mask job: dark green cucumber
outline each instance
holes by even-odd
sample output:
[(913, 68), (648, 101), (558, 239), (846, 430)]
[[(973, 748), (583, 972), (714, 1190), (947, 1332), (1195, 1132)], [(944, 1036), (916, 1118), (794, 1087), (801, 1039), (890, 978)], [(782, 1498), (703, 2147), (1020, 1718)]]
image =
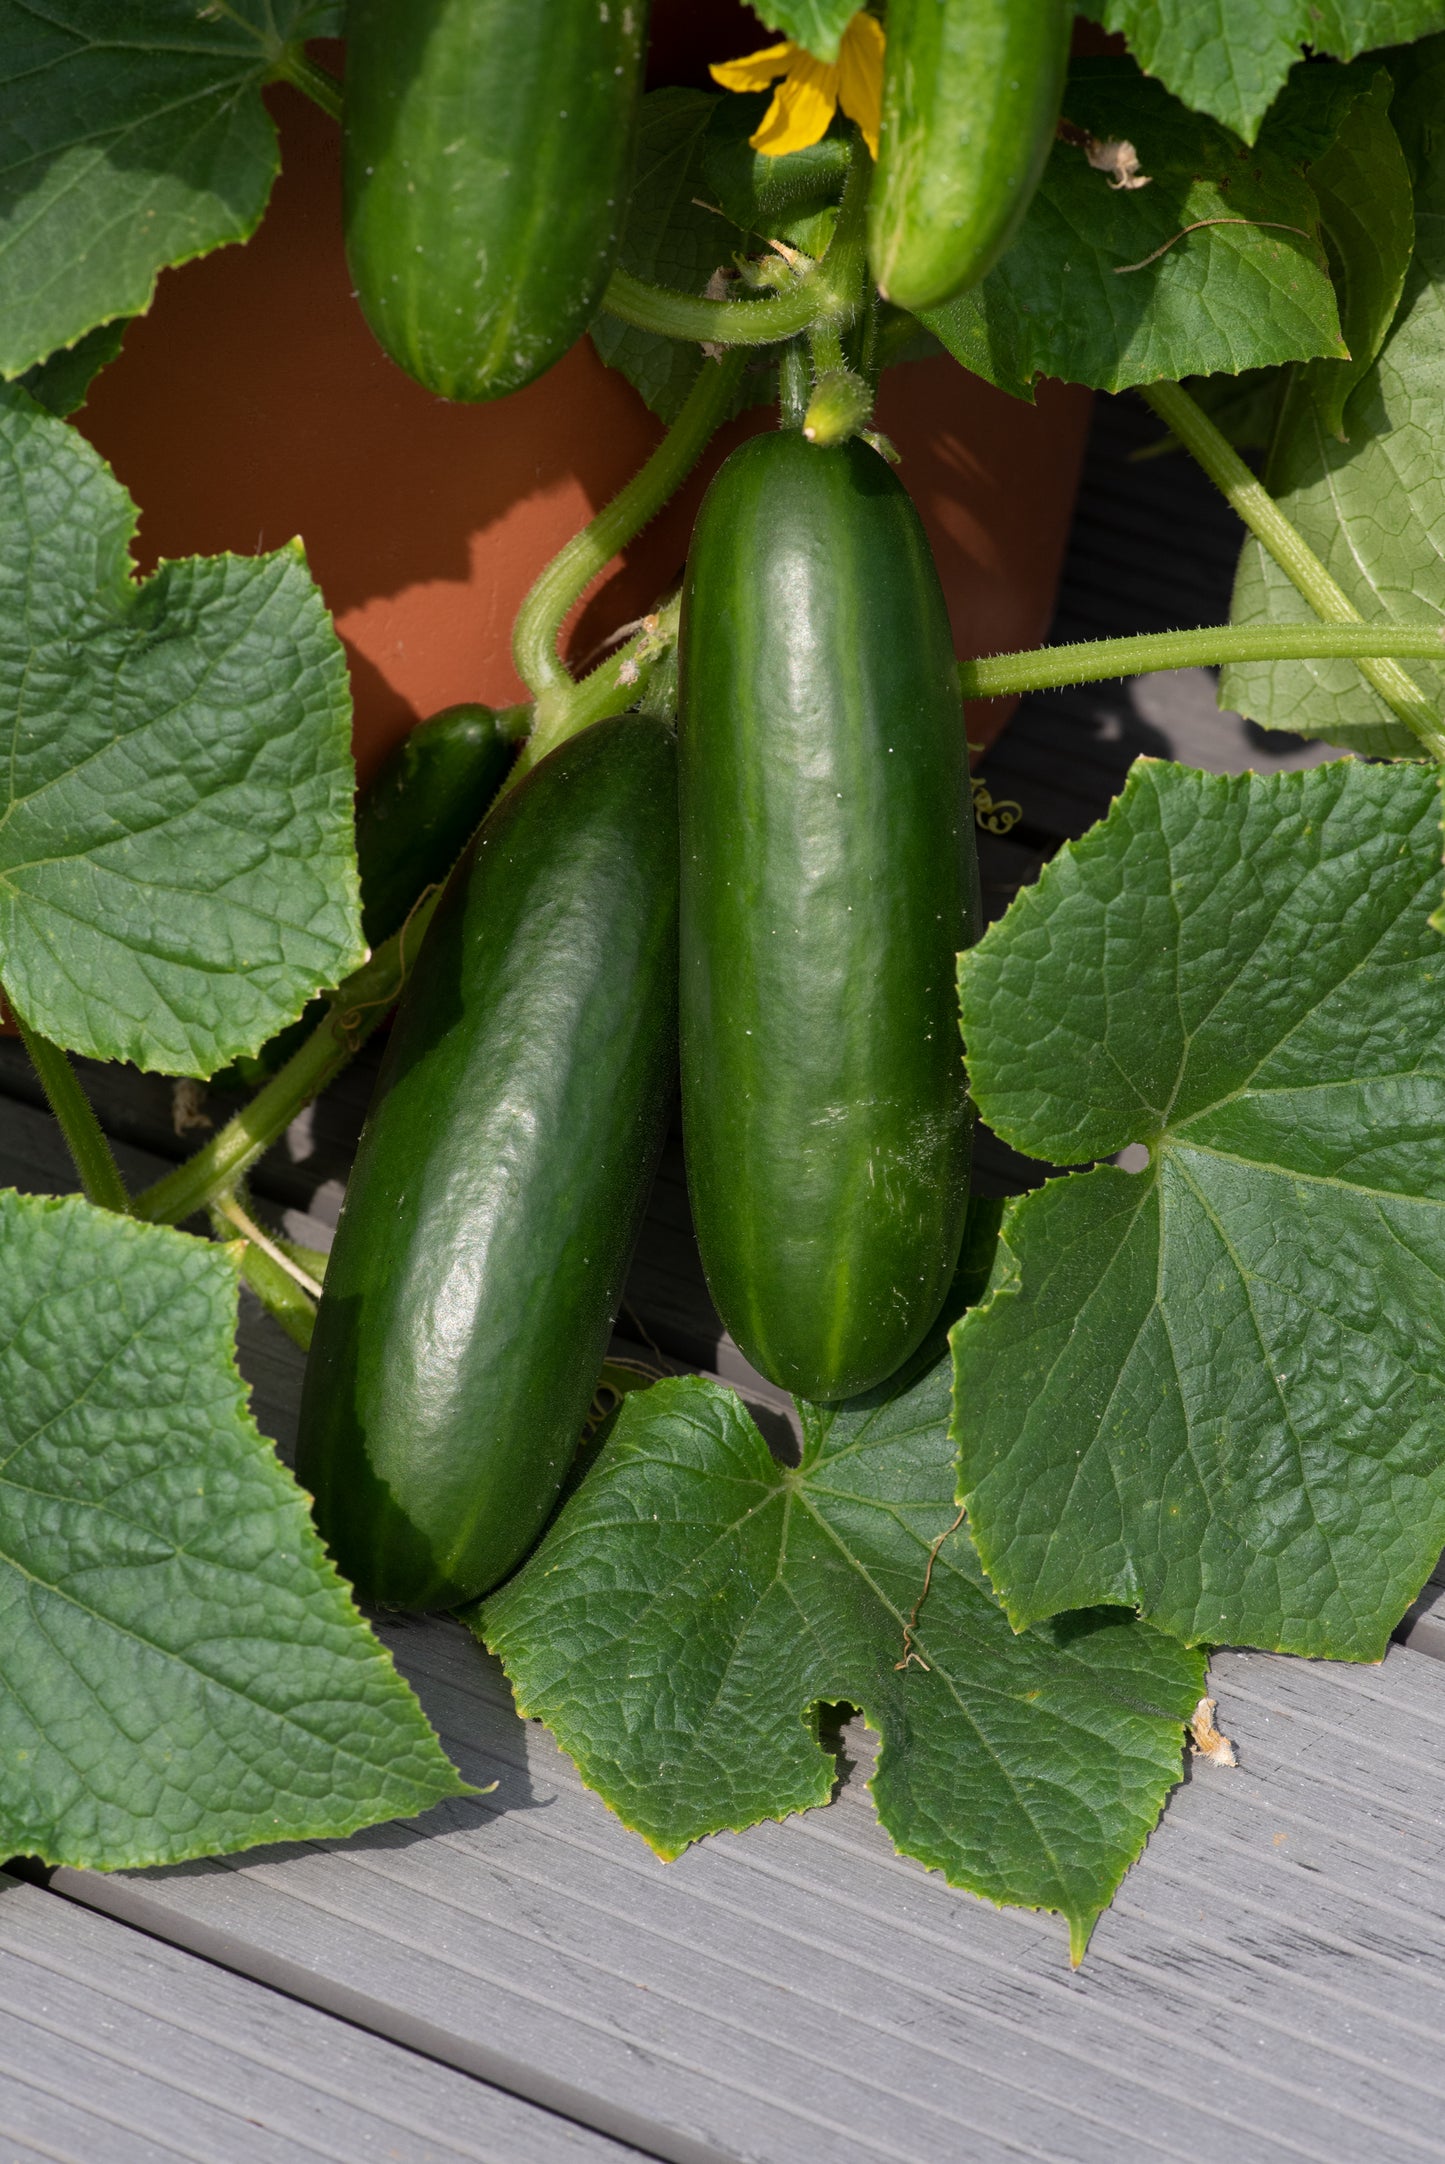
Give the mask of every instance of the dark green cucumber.
[(360, 1144), (320, 1302), (303, 1394), (297, 1468), (335, 1558), (365, 1598), (404, 1608), (450, 1607), (488, 1590), (518, 1562), (543, 1528), (577, 1446), (613, 1323), (656, 1158), (675, 1064), (677, 842), (674, 739), (662, 722), (629, 716), (601, 723), (559, 747), (498, 806), (451, 877), (398, 1014)]
[(681, 626), (681, 1017), (684, 1136), (699, 1246), (710, 1288), (726, 1326), (762, 1373), (799, 1394), (828, 1401), (888, 1377), (922, 1339), (943, 1301), (957, 1260), (966, 1208), (970, 1125), (956, 1015), (955, 954), (974, 935), (976, 876), (964, 729), (948, 616), (923, 530), (907, 494), (879, 455), (858, 441), (819, 450), (792, 431), (756, 438), (731, 455), (706, 494), (689, 554)]
[[(364, 936), (373, 949), (398, 930), (424, 889), (444, 880), (493, 800), (511, 763), (520, 726), (518, 708), (496, 711), (475, 703), (447, 708), (413, 728), (358, 798), (356, 841)], [(312, 1001), (299, 1019), (252, 1056), (240, 1058), (211, 1079), (216, 1088), (254, 1088), (280, 1069), (322, 1020), (329, 1004), (324, 998)]]
[(364, 936), (374, 948), (398, 930), (425, 887), (444, 880), (489, 808), (511, 764), (521, 727), (518, 709), (494, 710), (478, 704), (461, 704), (445, 709), (411, 729), (359, 797), (356, 836)]
[(869, 205), (869, 252), (874, 278), (887, 299), (910, 312), (943, 304), (984, 275), (1013, 238), (1044, 169), (1059, 118), (1073, 10), (1064, 0), (890, 0), (879, 159)]
[(612, 265), (626, 207), (648, 0), (349, 0), (343, 131), (344, 208), (347, 257), (359, 301), (374, 334), (391, 357), (428, 390), (459, 401), (489, 398), (520, 388), (560, 358), (591, 321)]

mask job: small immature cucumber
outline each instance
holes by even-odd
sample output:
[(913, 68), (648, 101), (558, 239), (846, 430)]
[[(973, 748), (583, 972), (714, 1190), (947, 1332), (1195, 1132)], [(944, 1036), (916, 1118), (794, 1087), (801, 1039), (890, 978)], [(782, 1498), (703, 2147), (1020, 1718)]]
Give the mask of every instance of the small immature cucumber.
[(444, 880), (488, 810), (509, 769), (521, 729), (518, 709), (497, 710), (466, 702), (446, 709), (415, 726), (394, 750), (358, 800), (356, 838), (364, 936), (374, 948), (398, 930), (425, 887)]
[(910, 498), (879, 455), (856, 439), (825, 450), (786, 430), (754, 439), (733, 453), (709, 488), (695, 529), (684, 590), (680, 645), (681, 1017), (684, 1140), (701, 1260), (722, 1318), (751, 1361), (775, 1382), (816, 1400), (850, 1396), (893, 1374), (924, 1336), (943, 1302), (959, 1252), (967, 1199), (970, 1123), (956, 1014), (955, 955), (975, 934), (974, 847), (964, 728), (949, 621), (927, 542)]
[(1073, 9), (1062, 0), (890, 0), (879, 160), (869, 205), (869, 253), (874, 277), (884, 297), (910, 312), (939, 306), (984, 276), (1015, 235), (1042, 173), (1055, 133), (1062, 97)]
[(316, 1320), (301, 1407), (298, 1470), (336, 1560), (366, 1598), (402, 1608), (448, 1608), (483, 1593), (514, 1568), (542, 1530), (578, 1444), (619, 1302), (660, 1144), (675, 1065), (677, 836), (674, 738), (665, 723), (635, 716), (603, 722), (561, 745), (497, 807), (456, 869), (429, 928), (398, 1014), (358, 1152)]
[(648, 0), (349, 0), (343, 128), (344, 208), (347, 256), (360, 305), (381, 346), (418, 382), (447, 399), (478, 400), (516, 390), (557, 361), (587, 327), (610, 273), (626, 208)]

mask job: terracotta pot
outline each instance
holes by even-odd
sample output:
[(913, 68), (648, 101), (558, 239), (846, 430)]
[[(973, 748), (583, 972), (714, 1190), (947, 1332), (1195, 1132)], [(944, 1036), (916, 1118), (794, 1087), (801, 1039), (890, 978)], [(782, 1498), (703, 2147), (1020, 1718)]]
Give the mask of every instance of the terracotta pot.
[[(79, 423), (141, 505), (139, 556), (147, 569), (161, 556), (274, 548), (299, 533), (349, 653), (356, 706), (356, 750), (362, 778), (415, 719), (464, 698), (504, 704), (522, 696), (508, 653), (511, 618), (538, 570), (645, 459), (661, 429), (623, 378), (601, 365), (586, 338), (532, 387), (491, 405), (453, 406), (416, 387), (376, 347), (350, 294), (340, 234), (337, 130), (316, 109), (284, 86), (274, 92), (284, 169), (257, 239), (163, 276), (153, 310), (131, 328), (120, 360), (100, 377)], [(917, 500), (939, 563), (962, 655), (1036, 644), (1046, 631), (1087, 428), (1088, 393), (1047, 384), (1031, 409), (939, 360), (905, 366), (886, 380), (878, 419), (902, 454), (901, 474)], [(687, 488), (594, 587), (571, 625), (569, 652), (579, 659), (615, 626), (643, 613), (680, 567), (701, 488), (729, 447), (772, 417), (761, 412), (722, 432)], [(681, 74), (708, 26), (694, 20), (684, 42), (678, 6), (658, 8), (659, 48)], [(997, 732), (1009, 709), (999, 701), (969, 718), (972, 741)]]

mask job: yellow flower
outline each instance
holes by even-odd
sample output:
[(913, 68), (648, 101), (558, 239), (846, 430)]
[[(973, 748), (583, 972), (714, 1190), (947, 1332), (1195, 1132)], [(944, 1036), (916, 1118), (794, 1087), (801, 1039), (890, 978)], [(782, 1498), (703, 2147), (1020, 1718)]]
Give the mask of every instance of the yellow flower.
[(740, 92), (762, 91), (781, 78), (768, 110), (749, 143), (766, 155), (777, 156), (811, 146), (822, 138), (838, 105), (858, 124), (872, 156), (877, 159), (885, 40), (883, 28), (874, 16), (861, 11), (852, 17), (843, 34), (837, 63), (824, 63), (792, 41), (785, 41), (732, 61), (713, 65), (709, 72), (724, 89)]

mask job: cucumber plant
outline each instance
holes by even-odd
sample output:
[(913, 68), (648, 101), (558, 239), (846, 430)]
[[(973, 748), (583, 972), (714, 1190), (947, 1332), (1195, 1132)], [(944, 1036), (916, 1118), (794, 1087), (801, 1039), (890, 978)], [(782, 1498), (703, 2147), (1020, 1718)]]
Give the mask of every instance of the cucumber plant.
[[(129, 0), (127, 41), (98, 53), (80, 5), (47, 16), (0, 0), (0, 110), (23, 151), (0, 173), (0, 567), (9, 754), (0, 813), (0, 981), (75, 1164), (77, 1195), (0, 1197), (0, 1598), (11, 1621), (0, 1704), (0, 1850), (104, 1867), (343, 1832), (463, 1787), (351, 1598), (461, 1610), (594, 1786), (660, 1852), (827, 1798), (818, 1707), (846, 1699), (885, 1737), (873, 1794), (897, 1846), (990, 1898), (1058, 1910), (1076, 1958), (1173, 1785), (1213, 1642), (1376, 1660), (1445, 1540), (1445, 1450), (1438, 1423), (1445, 1147), (1440, 790), (1445, 751), (1445, 379), (1445, 0), (1299, 8), (1220, 0), (1202, 42), (1184, 0), (1099, 0), (1114, 52), (1064, 65), (1061, 11), (982, 0), (767, 0), (757, 53), (718, 55), (718, 88), (638, 93), (644, 10), (560, 0), (352, 0)], [(354, 820), (344, 656), (300, 547), (132, 570), (135, 509), (71, 420), (166, 268), (253, 231), (277, 163), (261, 90), (284, 80), (341, 127), (349, 254), (364, 312), (392, 358), (444, 397), (502, 397), (587, 333), (666, 424), (658, 449), (539, 577), (512, 626), (524, 709), (449, 717), (418, 735)], [(1229, 626), (956, 661), (926, 543), (873, 417), (879, 374), (931, 353), (1027, 400), (1041, 375), (1141, 397), (1235, 506), (1246, 533)], [(1328, 740), (1339, 760), (1268, 779), (1141, 764), (1113, 809), (976, 940), (962, 699), (1202, 663), (1260, 726)], [(704, 1265), (738, 1341), (799, 1399), (800, 1460), (779, 1464), (735, 1396), (698, 1376), (634, 1387), (576, 1468), (674, 1072), (679, 1008), (684, 1135)], [(247, 1173), (401, 1001), (333, 1258), (296, 1253), (255, 1220)], [(773, 406), (711, 482), (682, 584), (580, 676), (559, 649), (572, 604), (683, 483), (724, 421)], [(189, 1158), (132, 1192), (70, 1056), (260, 1085)], [(251, 1421), (232, 1361), (238, 1277), (311, 1353), (300, 1462), (321, 1530)], [(1018, 1151), (1079, 1169), (1000, 1209), (966, 1194), (973, 1107)], [(347, 32), (346, 92), (307, 42)]]

